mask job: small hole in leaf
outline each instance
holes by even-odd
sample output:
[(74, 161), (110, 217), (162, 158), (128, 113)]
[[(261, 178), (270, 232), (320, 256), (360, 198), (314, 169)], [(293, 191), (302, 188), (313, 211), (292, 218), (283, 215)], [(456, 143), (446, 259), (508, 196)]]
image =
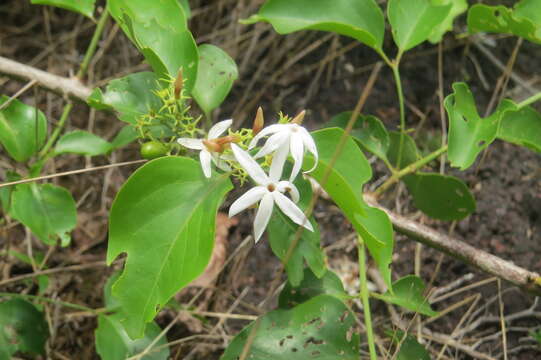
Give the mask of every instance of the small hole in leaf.
[(291, 351), (293, 352), (297, 352), (297, 349), (296, 348), (292, 348)]
[(293, 335), (287, 335), (286, 338), (289, 339), (293, 339)]
[(284, 345), (285, 339), (286, 338), (282, 339), (279, 341), (279, 346), (282, 347)]
[(340, 323), (344, 323), (344, 322), (347, 317), (349, 312), (347, 311), (348, 310), (344, 311), (342, 315), (341, 315), (339, 319)]
[(456, 194), (460, 197), (463, 197), (464, 195), (464, 193), (459, 189), (455, 189)]
[(310, 354), (313, 356), (317, 356), (321, 354), (320, 351), (314, 351)]
[(484, 140), (480, 140), (482, 141), (479, 141), (478, 146), (480, 147), (484, 146), (486, 142)]

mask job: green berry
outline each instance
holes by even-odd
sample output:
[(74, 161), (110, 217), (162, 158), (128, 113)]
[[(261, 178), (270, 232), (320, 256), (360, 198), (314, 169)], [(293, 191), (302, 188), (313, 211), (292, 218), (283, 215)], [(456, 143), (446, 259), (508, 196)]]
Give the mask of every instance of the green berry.
[(149, 160), (157, 158), (163, 156), (167, 154), (169, 150), (168, 146), (158, 141), (150, 141), (143, 144), (140, 151), (141, 155), (144, 159), (149, 159)]

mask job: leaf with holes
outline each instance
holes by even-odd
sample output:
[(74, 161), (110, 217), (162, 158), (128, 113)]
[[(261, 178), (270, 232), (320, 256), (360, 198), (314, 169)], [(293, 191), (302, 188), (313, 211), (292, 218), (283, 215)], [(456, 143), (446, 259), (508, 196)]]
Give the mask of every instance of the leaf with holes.
[[(335, 152), (341, 141), (344, 131), (338, 128), (329, 128), (313, 132), (312, 134), (317, 146), (319, 154), (319, 160), (316, 168), (310, 174), (316, 181), (320, 182), (324, 189), (332, 198), (344, 213), (355, 229), (362, 237), (368, 248), (370, 253), (375, 260), (387, 286), (392, 287), (390, 267), (394, 243), (392, 225), (385, 212), (367, 205), (362, 196), (363, 186), (372, 177), (372, 171), (369, 164), (364, 155), (355, 142), (350, 136), (346, 135), (344, 146), (333, 167), (329, 167)], [(306, 171), (312, 168), (315, 162), (311, 155), (306, 155), (302, 168)], [(329, 175), (326, 182), (322, 183), (327, 171)]]
[(45, 354), (45, 344), (48, 337), (48, 327), (43, 313), (41, 312), (31, 303), (21, 299), (13, 299), (0, 303), (0, 359), (11, 359), (13, 354), (18, 351), (34, 355)]
[(541, 153), (541, 114), (532, 107), (528, 106), (519, 110), (506, 112), (503, 116), (497, 133), (497, 138), (501, 139), (508, 142), (529, 148), (530, 150)]
[[(292, 360), (325, 359), (342, 359), (346, 360), (359, 359), (359, 335), (354, 332), (355, 323), (354, 316), (341, 301), (332, 296), (326, 295), (319, 295), (289, 310), (278, 310), (272, 311), (260, 317), (246, 359), (265, 359), (270, 360), (287, 359)], [(245, 344), (254, 324), (250, 324), (242, 330), (232, 341), (220, 360), (234, 360), (238, 359), (243, 350)]]
[(469, 9), (467, 21), (469, 30), (472, 33), (480, 32), (509, 33), (518, 36), (535, 43), (541, 44), (541, 2), (538, 0), (523, 0), (515, 4), (513, 10), (502, 5), (495, 6), (491, 6), (480, 4), (475, 4)]
[(291, 308), (309, 300), (314, 297), (323, 294), (331, 295), (341, 299), (347, 297), (341, 280), (334, 272), (327, 270), (323, 276), (318, 278), (310, 269), (305, 269), (302, 282), (297, 286), (293, 286), (288, 282), (280, 293), (279, 300), (279, 307), (284, 309)]
[(449, 221), (462, 219), (474, 212), (476, 207), (475, 199), (466, 185), (459, 178), (433, 173), (419, 173), (409, 175), (402, 178), (413, 198), (415, 206), (429, 216), (436, 219)]
[(432, 309), (430, 305), (423, 295), (425, 288), (423, 281), (418, 276), (410, 275), (400, 279), (393, 283), (393, 291), (392, 295), (388, 290), (385, 294), (379, 295), (373, 294), (374, 297), (387, 302), (398, 305), (418, 313), (429, 316), (435, 316), (439, 314)]
[(453, 29), (453, 23), (456, 17), (463, 13), (468, 9), (468, 5), (467, 0), (443, 0), (443, 2), (439, 1), (442, 5), (451, 4), (451, 8), (445, 19), (440, 23), (433, 28), (428, 39), (430, 42), (435, 44), (440, 42), (442, 39), (444, 34)]
[(83, 155), (94, 156), (106, 154), (112, 150), (112, 146), (110, 143), (95, 135), (85, 131), (78, 130), (68, 133), (67, 133), (60, 137), (55, 146), (55, 154), (71, 153)]
[(18, 162), (25, 162), (38, 151), (44, 143), (47, 131), (47, 122), (44, 114), (36, 108), (25, 104), (14, 98), (4, 109), (2, 105), (10, 99), (6, 96), (0, 96), (0, 136), (0, 143), (6, 150), (11, 157)]
[(10, 215), (25, 225), (43, 242), (50, 245), (55, 245), (60, 238), (62, 247), (70, 244), (70, 232), (76, 227), (76, 204), (70, 192), (64, 188), (49, 184), (42, 184), (31, 183), (17, 185), (12, 195), (12, 203)]
[(231, 89), (233, 83), (238, 77), (238, 71), (235, 61), (224, 51), (218, 47), (208, 44), (204, 44), (198, 47), (199, 55), (199, 62), (196, 82), (193, 91), (193, 97), (204, 112), (209, 117), (211, 111), (218, 107), (226, 97)]
[[(387, 154), (390, 144), (390, 138), (387, 130), (381, 120), (374, 116), (368, 115), (359, 115), (350, 134), (360, 145), (364, 149), (372, 153), (387, 163)], [(338, 127), (345, 129), (353, 112), (347, 111), (334, 116), (327, 125), (327, 127)]]
[(71, 11), (79, 13), (87, 17), (92, 19), (93, 17), (95, 2), (97, 0), (31, 0), (31, 4), (46, 5), (53, 6), (65, 9)]
[(123, 310), (122, 322), (131, 338), (142, 337), (146, 325), (175, 293), (203, 272), (210, 258), (214, 242), (215, 228), (215, 215), (225, 195), (232, 187), (227, 174), (215, 175), (209, 179), (205, 178), (199, 163), (191, 159), (180, 157), (163, 157), (147, 163), (136, 171), (124, 184), (114, 200), (110, 214), (109, 241), (106, 260), (109, 264), (121, 253), (127, 253), (127, 260), (122, 275), (113, 286), (113, 295), (119, 300)]
[(374, 0), (299, 0), (295, 1), (285, 0), (268, 0), (261, 8), (258, 13), (243, 22), (249, 24), (261, 21), (269, 22), (279, 34), (286, 34), (302, 30), (316, 30), (327, 31), (351, 37), (381, 52), (385, 27), (383, 13)]
[(503, 100), (495, 111), (489, 116), (485, 118), (481, 118), (478, 113), (476, 108), (475, 101), (471, 92), (465, 83), (455, 83), (453, 86), (454, 92), (446, 97), (444, 103), (449, 119), (450, 124), (448, 146), (449, 144), (448, 156), (452, 166), (458, 167), (463, 171), (473, 164), (478, 154), (494, 141), (496, 137), (501, 118), (506, 111), (512, 110), (516, 109), (516, 105), (508, 100)]
[(452, 4), (441, 4), (441, 1), (437, 3), (431, 0), (388, 0), (387, 14), (392, 28), (392, 33), (394, 40), (401, 52), (406, 51), (427, 40), (434, 30), (434, 28), (442, 24), (450, 12)]

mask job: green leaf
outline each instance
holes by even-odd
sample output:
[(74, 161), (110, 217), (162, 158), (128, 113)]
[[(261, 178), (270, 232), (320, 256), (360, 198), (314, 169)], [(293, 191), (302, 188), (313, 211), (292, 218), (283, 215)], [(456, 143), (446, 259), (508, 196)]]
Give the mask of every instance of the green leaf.
[[(246, 358), (251, 359), (281, 360), (334, 359), (352, 360), (359, 358), (359, 335), (353, 332), (356, 323), (353, 315), (341, 301), (332, 296), (326, 295), (319, 295), (289, 310), (278, 310), (272, 311), (259, 318), (259, 324)], [(237, 360), (242, 351), (253, 326), (253, 323), (245, 328), (235, 337), (226, 350), (221, 360)]]
[[(0, 142), (12, 158), (18, 162), (25, 162), (41, 148), (45, 141), (47, 130), (47, 122), (44, 114), (39, 110), (34, 107), (29, 106), (15, 99), (5, 108), (0, 111)], [(10, 98), (6, 96), (0, 96), (0, 107)]]
[(238, 77), (238, 71), (235, 61), (224, 51), (216, 46), (208, 44), (204, 44), (198, 47), (199, 55), (199, 62), (196, 82), (193, 91), (193, 97), (207, 116), (213, 110), (220, 105), (229, 93), (233, 83)]
[(11, 213), (12, 217), (19, 221), (29, 228), (40, 240), (49, 245), (55, 245), (60, 238), (62, 246), (67, 246), (70, 241), (70, 232), (76, 227), (76, 205), (69, 191), (61, 187), (49, 184), (39, 185), (35, 183), (17, 185), (12, 195), (12, 202)]
[[(419, 151), (415, 142), (413, 138), (407, 134), (403, 134), (403, 136), (400, 132), (393, 131), (389, 132), (390, 144), (387, 154), (390, 163), (397, 168), (401, 169), (416, 161), (420, 159)], [(400, 157), (400, 167), (398, 163), (399, 157), (400, 146), (401, 136), (402, 138), (402, 154)]]
[[(392, 254), (394, 243), (392, 225), (386, 213), (381, 210), (368, 206), (362, 196), (363, 185), (372, 177), (372, 172), (369, 164), (364, 155), (352, 138), (347, 136), (343, 150), (334, 165), (330, 170), (328, 180), (325, 184), (321, 184), (325, 190), (329, 194), (352, 224), (357, 233), (361, 235), (377, 265), (388, 287), (392, 287), (390, 266), (392, 259)], [(338, 128), (330, 128), (313, 132), (312, 134), (317, 146), (319, 154), (319, 159), (317, 167), (310, 175), (319, 182), (322, 181), (337, 148), (344, 131)], [(303, 166), (305, 171), (311, 169), (315, 160), (310, 156), (306, 156)]]
[[(390, 139), (389, 134), (381, 120), (374, 116), (359, 115), (350, 134), (360, 145), (364, 149), (372, 153), (384, 161), (387, 161), (387, 154), (390, 144)], [(345, 129), (353, 112), (347, 111), (334, 116), (327, 125), (327, 127), (338, 127)]]
[(158, 7), (155, 3), (144, 0), (109, 0), (109, 11), (113, 17), (132, 41), (136, 45), (160, 79), (172, 79), (177, 77), (178, 71), (182, 68), (185, 89), (190, 92), (195, 83), (197, 75), (198, 53), (196, 43), (187, 27), (187, 18), (178, 0), (161, 0)]
[(329, 270), (327, 270), (323, 276), (319, 278), (309, 269), (305, 269), (302, 282), (297, 286), (293, 286), (288, 282), (280, 293), (279, 300), (279, 307), (284, 309), (291, 308), (309, 300), (310, 299), (321, 294), (326, 294), (341, 298), (347, 296), (340, 278), (336, 274)]
[(0, 359), (11, 359), (13, 354), (18, 351), (25, 353), (45, 355), (45, 345), (48, 335), (48, 328), (43, 313), (37, 310), (33, 304), (21, 299), (13, 299), (0, 303)]
[(53, 6), (69, 10), (75, 12), (79, 13), (89, 18), (93, 19), (94, 8), (94, 4), (96, 0), (31, 0), (31, 4), (46, 5)]
[(268, 0), (261, 8), (257, 14), (244, 21), (247, 24), (263, 21), (271, 23), (275, 30), (282, 35), (302, 30), (319, 30), (332, 32), (351, 37), (381, 52), (385, 27), (383, 13), (374, 0), (299, 0), (295, 1), (285, 0)]
[(446, 32), (453, 30), (453, 23), (456, 17), (465, 12), (468, 8), (468, 4), (467, 0), (442, 0), (442, 4), (451, 4), (451, 8), (445, 19), (433, 29), (428, 39), (430, 42), (435, 44), (440, 42)]
[[(123, 360), (142, 352), (161, 332), (160, 326), (153, 322), (147, 325), (143, 338), (135, 340), (130, 339), (121, 322), (122, 316), (118, 312), (110, 315), (99, 315), (98, 320), (98, 326), (95, 332), (96, 344), (96, 350), (102, 360)], [(105, 303), (108, 309), (113, 309), (118, 307), (118, 302), (111, 296), (111, 287), (113, 282), (117, 280), (119, 274), (117, 273), (107, 280), (104, 290)], [(166, 347), (159, 351), (154, 351), (140, 358), (144, 360), (167, 360), (170, 354), (169, 349)], [(167, 337), (162, 337), (154, 345), (159, 346), (167, 344)], [(116, 310), (121, 312), (121, 309)]]
[(154, 73), (148, 72), (142, 72), (129, 75), (125, 77), (113, 80), (108, 84), (104, 93), (98, 88), (95, 89), (87, 100), (88, 105), (99, 110), (116, 110), (119, 114), (119, 119), (128, 123), (135, 125), (138, 117), (146, 114), (150, 111), (158, 111), (161, 106), (161, 101), (153, 92), (159, 90), (158, 79)]
[[(5, 213), (9, 213), (11, 206), (11, 202), (12, 202), (11, 198), (12, 194), (15, 189), (15, 185), (0, 188), (0, 201), (2, 208)], [(7, 182), (17, 181), (23, 178), (17, 173), (8, 169), (5, 173)]]
[(462, 219), (474, 212), (476, 207), (475, 199), (466, 185), (459, 178), (433, 173), (419, 173), (409, 175), (402, 178), (413, 198), (415, 206), (429, 216), (436, 219), (449, 221)]
[(189, 5), (189, 1), (187, 0), (179, 0), (179, 2), (184, 12), (185, 18), (188, 19), (191, 17), (191, 10)]
[(536, 332), (532, 331), (530, 334), (534, 340), (536, 340), (539, 344), (540, 346), (541, 344), (541, 330), (539, 330)]
[(441, 4), (441, 1), (429, 0), (389, 0), (387, 12), (392, 29), (392, 33), (394, 40), (401, 52), (406, 51), (427, 40), (435, 28), (443, 23), (450, 12), (452, 4)]
[(65, 134), (57, 141), (55, 148), (55, 154), (70, 153), (83, 155), (94, 156), (106, 154), (112, 150), (112, 146), (110, 143), (95, 135), (85, 131), (78, 130)]
[(508, 111), (503, 116), (496, 137), (505, 141), (526, 147), (536, 152), (541, 153), (541, 114), (532, 107), (528, 106), (516, 111)]
[(400, 279), (393, 283), (393, 293), (387, 292), (382, 295), (374, 295), (377, 299), (383, 300), (389, 303), (395, 304), (418, 313), (429, 316), (435, 316), (439, 314), (436, 311), (432, 310), (430, 305), (423, 295), (425, 288), (423, 281), (418, 276), (410, 275)]
[(499, 105), (495, 112), (486, 118), (481, 118), (478, 113), (476, 108), (475, 101), (471, 92), (465, 83), (455, 83), (453, 86), (454, 92), (446, 97), (444, 104), (448, 114), (450, 124), (448, 146), (449, 144), (448, 156), (452, 166), (459, 167), (462, 171), (471, 166), (480, 152), (493, 142), (496, 137), (501, 118), (505, 112), (516, 108), (515, 104), (508, 100), (503, 100)]
[(174, 294), (204, 271), (212, 252), (215, 233), (215, 216), (224, 196), (232, 187), (226, 174), (213, 176), (210, 180), (204, 177), (199, 163), (191, 159), (180, 157), (163, 157), (147, 163), (130, 176), (117, 195), (113, 203), (110, 215), (109, 242), (106, 261), (110, 264), (120, 253), (127, 253), (127, 261), (122, 275), (113, 287), (113, 294), (120, 301), (125, 317), (122, 322), (131, 338), (142, 337), (146, 323), (151, 321), (157, 312)]
[(541, 3), (537, 0), (524, 0), (517, 3), (513, 10), (502, 5), (496, 6), (489, 6), (480, 4), (476, 4), (469, 9), (467, 22), (470, 33), (483, 32), (508, 33), (518, 36), (535, 43), (541, 44)]
[(396, 344), (400, 344), (400, 349), (397, 355), (397, 360), (431, 360), (430, 356), (426, 349), (420, 344), (417, 341), (414, 336), (408, 335), (404, 338), (405, 332), (398, 330), (391, 334), (392, 341)]
[(117, 149), (125, 146), (131, 143), (137, 139), (139, 135), (135, 127), (131, 125), (126, 125), (118, 132), (111, 142), (112, 149)]
[[(308, 265), (316, 275), (318, 277), (323, 276), (327, 269), (325, 263), (325, 256), (320, 246), (320, 234), (318, 225), (312, 216), (310, 220), (315, 232), (307, 231), (303, 231), (301, 237), (286, 266), (286, 270), (289, 282), (295, 286), (299, 285), (303, 279), (304, 267), (303, 259), (305, 259)], [(298, 225), (293, 222), (279, 210), (275, 210), (269, 222), (267, 229), (271, 248), (273, 252), (280, 260), (284, 261), (285, 257), (298, 229)], [(312, 196), (311, 184), (308, 181), (298, 177), (295, 183), (299, 191), (300, 199), (298, 205), (304, 212), (307, 208)]]

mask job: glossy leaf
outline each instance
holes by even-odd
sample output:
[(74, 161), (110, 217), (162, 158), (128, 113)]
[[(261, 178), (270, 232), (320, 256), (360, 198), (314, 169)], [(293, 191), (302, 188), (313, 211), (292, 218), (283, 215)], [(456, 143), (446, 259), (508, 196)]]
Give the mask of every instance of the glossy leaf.
[(279, 307), (284, 309), (291, 308), (309, 300), (310, 299), (321, 294), (326, 294), (341, 298), (347, 296), (340, 278), (336, 274), (329, 270), (327, 270), (323, 276), (319, 278), (309, 269), (305, 269), (302, 282), (297, 286), (293, 286), (288, 282), (280, 293), (279, 300)]
[(505, 141), (526, 147), (536, 152), (541, 153), (541, 114), (531, 107), (528, 106), (516, 111), (508, 111), (503, 116), (496, 137)]
[(405, 332), (398, 330), (391, 334), (392, 340), (395, 344), (401, 345), (399, 351), (397, 355), (397, 360), (429, 360), (431, 359), (430, 355), (426, 349), (420, 344), (419, 344), (414, 336), (407, 334), (404, 339)]
[(438, 314), (437, 312), (433, 310), (428, 302), (423, 295), (425, 288), (423, 281), (418, 276), (410, 275), (400, 279), (393, 283), (393, 291), (392, 295), (389, 291), (382, 295), (377, 295), (376, 297), (389, 303), (395, 304), (418, 313), (429, 316), (434, 316)]
[[(338, 359), (351, 360), (359, 358), (359, 335), (352, 332), (356, 324), (353, 315), (341, 301), (332, 296), (326, 295), (319, 295), (289, 310), (278, 310), (272, 311), (259, 318), (259, 324), (246, 358), (251, 359), (281, 360)], [(242, 352), (253, 325), (253, 323), (245, 328), (235, 337), (226, 350), (221, 360), (237, 360)]]
[(459, 167), (462, 171), (471, 166), (480, 152), (493, 142), (496, 137), (502, 115), (507, 111), (517, 108), (510, 100), (503, 100), (499, 105), (495, 112), (486, 118), (481, 118), (478, 113), (476, 108), (475, 101), (471, 92), (465, 83), (455, 83), (453, 86), (454, 92), (446, 97), (444, 103), (449, 119), (450, 124), (448, 146), (449, 144), (448, 156), (452, 166)]
[(204, 44), (198, 47), (199, 55), (199, 62), (196, 82), (193, 91), (193, 97), (204, 112), (209, 116), (210, 112), (219, 106), (230, 92), (233, 83), (238, 77), (238, 71), (235, 61), (224, 51), (216, 46), (208, 44)]
[(104, 93), (98, 88), (95, 89), (87, 100), (88, 104), (93, 107), (100, 110), (116, 110), (119, 114), (119, 119), (134, 125), (138, 117), (148, 113), (150, 111), (158, 111), (161, 105), (161, 101), (153, 92), (159, 89), (158, 79), (154, 73), (148, 72), (142, 72), (129, 75), (125, 77), (113, 80), (108, 84)]
[[(401, 169), (416, 161), (420, 159), (420, 155), (416, 144), (413, 138), (407, 134), (403, 134), (403, 136), (400, 132), (392, 131), (389, 133), (390, 143), (387, 155), (390, 163), (397, 168)], [(401, 154), (399, 157), (400, 147), (400, 143), (402, 140), (402, 147)], [(398, 165), (399, 160), (400, 158), (400, 166)]]
[[(319, 160), (318, 165), (314, 171), (309, 174), (319, 182), (323, 181), (325, 172), (329, 171), (328, 181), (322, 185), (324, 189), (332, 198), (344, 213), (355, 229), (363, 238), (383, 277), (389, 287), (392, 287), (390, 266), (392, 259), (392, 254), (394, 243), (392, 226), (388, 217), (383, 211), (371, 207), (366, 204), (362, 196), (363, 186), (373, 175), (369, 164), (364, 155), (351, 137), (347, 137), (343, 150), (332, 168), (328, 169), (337, 147), (344, 132), (338, 128), (330, 128), (313, 132), (312, 134), (317, 146), (319, 154)], [(311, 169), (314, 161), (312, 157), (306, 156), (303, 166), (305, 171)]]
[(122, 127), (122, 128), (113, 139), (111, 143), (112, 148), (115, 149), (123, 147), (131, 143), (136, 140), (139, 136), (134, 126), (130, 125), (127, 125)]
[(187, 27), (187, 18), (178, 0), (161, 0), (158, 7), (155, 3), (142, 0), (109, 0), (109, 11), (113, 17), (132, 41), (139, 49), (160, 79), (176, 78), (178, 72), (182, 67), (184, 82), (184, 87), (189, 93), (194, 86), (197, 74), (198, 53), (196, 43)]
[[(6, 150), (13, 159), (19, 162), (25, 162), (39, 150), (44, 143), (47, 131), (47, 122), (44, 114), (39, 110), (31, 106), (24, 104), (15, 98), (8, 106), (0, 110), (0, 143)], [(6, 96), (0, 96), (0, 106), (10, 99)]]
[(17, 185), (12, 195), (11, 216), (25, 225), (43, 242), (50, 245), (55, 245), (60, 238), (62, 246), (67, 246), (70, 242), (70, 232), (76, 227), (76, 204), (70, 192), (64, 188), (49, 184), (39, 185), (35, 183)]
[(252, 23), (263, 21), (271, 23), (275, 30), (282, 35), (302, 30), (319, 30), (332, 32), (351, 37), (381, 52), (385, 27), (383, 13), (374, 0), (298, 0), (293, 2), (289, 0), (268, 0), (257, 13), (243, 23)]
[(163, 157), (147, 163), (136, 171), (124, 184), (114, 200), (110, 215), (110, 226), (107, 259), (109, 264), (121, 253), (127, 253), (127, 260), (122, 274), (113, 287), (113, 295), (119, 300), (125, 317), (122, 321), (130, 337), (134, 338), (143, 336), (146, 323), (150, 322), (161, 307), (179, 290), (203, 272), (210, 258), (214, 242), (215, 228), (215, 216), (224, 196), (231, 188), (231, 184), (226, 174), (214, 176), (207, 180), (204, 176), (199, 163), (191, 159), (180, 157)]
[(401, 51), (406, 51), (427, 40), (433, 31), (435, 27), (442, 24), (450, 12), (452, 4), (444, 4), (431, 0), (389, 0), (387, 12), (392, 29), (392, 34), (395, 42)]
[(451, 8), (445, 19), (441, 23), (434, 27), (428, 39), (432, 43), (439, 43), (442, 39), (444, 34), (449, 31), (452, 31), (453, 27), (453, 23), (456, 17), (465, 12), (468, 8), (468, 4), (467, 0), (443, 0), (442, 4), (451, 4)]
[(189, 2), (188, 0), (179, 0), (179, 2), (184, 12), (185, 18), (188, 19), (191, 17), (191, 11), (190, 7)]
[(45, 345), (48, 335), (48, 327), (43, 313), (37, 310), (35, 306), (31, 303), (21, 299), (13, 299), (0, 303), (0, 359), (4, 360), (9, 360), (14, 353), (19, 351), (24, 353), (45, 355)]
[(473, 33), (479, 32), (510, 33), (535, 43), (541, 44), (541, 3), (537, 0), (522, 0), (515, 5), (513, 10), (502, 5), (494, 6), (489, 6), (481, 4), (475, 4), (469, 10), (467, 19), (469, 31)]
[[(387, 161), (387, 154), (390, 144), (390, 136), (381, 120), (374, 116), (359, 115), (350, 134), (361, 146), (364, 149), (372, 153), (382, 160)], [(353, 112), (347, 111), (334, 116), (327, 125), (329, 127), (338, 127), (345, 129)]]
[(31, 0), (31, 4), (46, 5), (53, 6), (65, 9), (82, 14), (83, 15), (90, 18), (93, 18), (94, 8), (94, 4), (96, 0)]
[(55, 154), (70, 153), (83, 155), (94, 156), (106, 154), (112, 150), (112, 146), (110, 143), (95, 135), (85, 131), (78, 130), (65, 134), (57, 141), (55, 148)]
[(476, 207), (475, 199), (466, 185), (459, 178), (433, 173), (419, 173), (406, 176), (402, 179), (405, 183), (413, 199), (415, 206), (429, 216), (436, 219), (448, 221), (462, 219), (474, 212)]

